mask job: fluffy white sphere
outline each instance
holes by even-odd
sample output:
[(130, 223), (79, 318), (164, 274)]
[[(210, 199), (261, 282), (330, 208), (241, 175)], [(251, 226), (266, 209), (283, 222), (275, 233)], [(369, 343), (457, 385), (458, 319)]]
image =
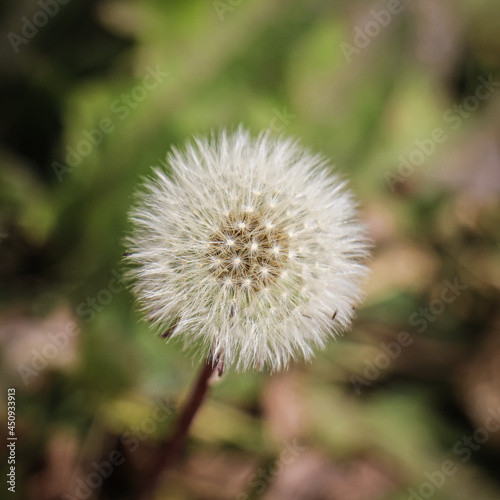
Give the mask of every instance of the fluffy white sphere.
[(242, 370), (250, 368), (280, 370), (296, 357), (310, 359), (316, 347), (322, 347), (329, 337), (346, 329), (352, 320), (353, 310), (361, 296), (359, 284), (367, 269), (363, 263), (368, 251), (363, 227), (356, 218), (356, 205), (344, 182), (330, 172), (324, 159), (305, 150), (292, 141), (261, 134), (257, 139), (241, 129), (232, 134), (221, 133), (210, 139), (198, 139), (182, 152), (174, 150), (167, 159), (172, 171), (168, 174), (158, 167), (142, 189), (139, 204), (132, 210), (133, 231), (127, 240), (134, 290), (150, 319), (171, 337), (182, 337), (186, 347)]

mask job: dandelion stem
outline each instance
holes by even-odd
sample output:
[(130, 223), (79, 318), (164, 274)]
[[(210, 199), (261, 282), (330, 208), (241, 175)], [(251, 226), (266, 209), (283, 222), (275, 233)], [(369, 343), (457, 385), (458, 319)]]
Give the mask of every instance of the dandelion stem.
[(190, 395), (183, 408), (179, 417), (176, 428), (170, 438), (162, 443), (158, 452), (157, 458), (148, 472), (143, 485), (142, 491), (139, 497), (142, 500), (150, 500), (160, 481), (162, 475), (167, 468), (170, 467), (176, 458), (188, 433), (189, 428), (207, 393), (209, 385), (209, 380), (212, 375), (218, 369), (218, 365), (210, 356), (201, 370)]

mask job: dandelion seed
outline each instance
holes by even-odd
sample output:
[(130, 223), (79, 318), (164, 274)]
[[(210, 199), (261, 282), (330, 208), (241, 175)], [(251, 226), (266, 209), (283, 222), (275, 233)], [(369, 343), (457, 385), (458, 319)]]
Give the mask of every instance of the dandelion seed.
[[(354, 198), (338, 177), (327, 172), (325, 159), (313, 155), (290, 140), (273, 138), (267, 134), (253, 138), (241, 128), (234, 134), (225, 133), (187, 145), (185, 153), (174, 150), (167, 158), (173, 173), (171, 179), (159, 168), (146, 183), (137, 205), (130, 214), (135, 227), (128, 238), (127, 259), (131, 264), (129, 275), (133, 280), (134, 291), (153, 322), (164, 331), (175, 321), (175, 328), (168, 328), (169, 337), (181, 337), (186, 347), (213, 360), (238, 369), (284, 369), (293, 358), (311, 358), (314, 347), (323, 347), (328, 338), (347, 329), (353, 316), (353, 307), (361, 300), (360, 283), (367, 271), (364, 261), (368, 253), (363, 226), (357, 221)], [(331, 306), (337, 309), (332, 317)]]

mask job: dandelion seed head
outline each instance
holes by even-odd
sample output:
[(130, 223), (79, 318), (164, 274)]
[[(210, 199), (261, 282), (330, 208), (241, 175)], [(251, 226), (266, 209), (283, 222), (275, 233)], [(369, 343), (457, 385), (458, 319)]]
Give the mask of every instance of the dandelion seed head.
[(295, 358), (311, 358), (314, 348), (323, 346), (328, 338), (347, 329), (352, 321), (353, 308), (361, 299), (360, 283), (366, 272), (367, 245), (363, 226), (358, 222), (353, 197), (338, 177), (329, 173), (323, 158), (313, 155), (292, 141), (264, 134), (253, 139), (247, 131), (240, 129), (232, 134), (222, 133), (209, 139), (198, 139), (182, 152), (175, 150), (167, 157), (172, 173), (171, 178), (158, 168), (146, 183), (132, 212), (133, 230), (126, 240), (133, 288), (148, 316), (160, 329), (174, 327), (170, 336), (182, 338), (186, 347), (202, 355), (224, 360), (225, 367), (233, 365), (238, 369), (283, 369)]

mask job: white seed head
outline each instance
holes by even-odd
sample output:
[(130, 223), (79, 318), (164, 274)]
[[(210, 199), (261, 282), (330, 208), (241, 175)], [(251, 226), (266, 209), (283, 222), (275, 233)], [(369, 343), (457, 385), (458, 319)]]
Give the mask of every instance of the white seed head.
[(170, 178), (162, 169), (156, 169), (140, 194), (140, 201), (130, 214), (134, 227), (127, 241), (134, 290), (150, 319), (163, 330), (168, 330), (172, 337), (182, 337), (186, 347), (241, 370), (250, 368), (278, 370), (286, 367), (291, 360), (298, 357), (310, 359), (316, 347), (322, 347), (328, 338), (346, 329), (352, 320), (353, 309), (362, 296), (358, 285), (368, 269), (364, 264), (368, 249), (363, 226), (357, 221), (354, 199), (339, 177), (329, 174), (325, 160), (308, 152), (292, 141), (263, 134), (254, 139), (241, 128), (233, 134), (222, 133), (209, 139), (198, 139), (182, 152), (174, 150), (167, 158), (172, 171)]

